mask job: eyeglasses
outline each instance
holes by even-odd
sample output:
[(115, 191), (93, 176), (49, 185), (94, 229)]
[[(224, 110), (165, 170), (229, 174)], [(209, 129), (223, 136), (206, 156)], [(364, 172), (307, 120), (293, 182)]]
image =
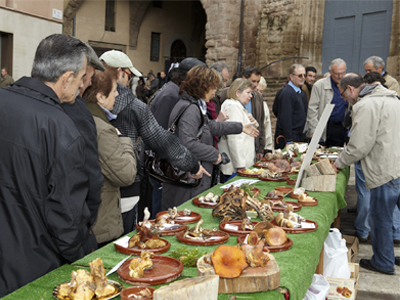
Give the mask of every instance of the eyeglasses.
[(295, 74), (291, 74), (300, 78), (305, 78), (306, 76), (306, 74), (297, 74), (299, 75)]
[(346, 72), (341, 72), (343, 73), (333, 73), (333, 75), (338, 76), (342, 76), (346, 75)]
[(347, 89), (347, 87), (346, 87), (341, 94), (341, 97), (344, 98), (344, 94)]
[(126, 71), (126, 70), (121, 68), (122, 71), (128, 75), (128, 79), (130, 80), (132, 76), (132, 74), (131, 73)]

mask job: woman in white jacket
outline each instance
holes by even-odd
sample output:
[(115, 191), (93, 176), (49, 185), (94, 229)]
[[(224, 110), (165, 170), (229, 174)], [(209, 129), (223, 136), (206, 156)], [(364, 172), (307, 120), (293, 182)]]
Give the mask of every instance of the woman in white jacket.
[[(230, 159), (230, 163), (220, 166), (221, 171), (225, 176), (229, 176), (237, 172), (238, 169), (248, 168), (254, 164), (255, 160), (255, 138), (243, 133), (231, 135), (221, 137), (218, 146), (220, 153), (225, 152)], [(224, 122), (240, 122), (244, 124), (251, 122), (253, 118), (247, 111), (243, 105), (247, 105), (252, 97), (252, 82), (247, 79), (241, 78), (237, 78), (231, 85), (227, 93), (227, 100), (224, 101), (221, 107), (221, 110), (226, 110), (229, 117), (230, 118)]]

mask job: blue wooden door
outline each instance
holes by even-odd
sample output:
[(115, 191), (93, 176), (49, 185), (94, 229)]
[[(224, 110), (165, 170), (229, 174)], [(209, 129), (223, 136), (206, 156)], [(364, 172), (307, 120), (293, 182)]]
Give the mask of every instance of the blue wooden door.
[(393, 0), (377, 0), (373, 1), (365, 0), (325, 0), (325, 6), (323, 36), (322, 55), (323, 73), (327, 72), (331, 61), (336, 58), (342, 58), (347, 62), (347, 72), (357, 72), (364, 76), (365, 73), (363, 63), (365, 59), (372, 55), (376, 55), (381, 57), (386, 61), (389, 54), (389, 49), (391, 30)]

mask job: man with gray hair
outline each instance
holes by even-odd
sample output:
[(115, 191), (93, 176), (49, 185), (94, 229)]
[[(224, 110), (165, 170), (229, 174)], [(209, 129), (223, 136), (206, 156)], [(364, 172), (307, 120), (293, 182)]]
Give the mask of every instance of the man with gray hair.
[(339, 91), (338, 86), (340, 81), (346, 73), (346, 63), (342, 58), (337, 58), (332, 60), (329, 67), (330, 76), (319, 80), (314, 85), (311, 94), (308, 106), (307, 119), (304, 131), (307, 137), (313, 138), (312, 137), (322, 114), (327, 104), (333, 104), (335, 105), (321, 138), (322, 139), (321, 143), (328, 147), (334, 146), (338, 146), (342, 147), (348, 140), (346, 128), (342, 124), (348, 104), (343, 98)]
[(85, 245), (89, 236), (90, 213), (86, 201), (88, 189), (88, 180), (84, 166), (84, 140), (72, 121), (62, 108), (61, 103), (74, 103), (79, 89), (83, 87), (83, 81), (86, 71), (88, 49), (85, 43), (76, 38), (60, 34), (54, 34), (42, 40), (37, 48), (30, 77), (23, 77), (12, 85), (0, 90), (0, 109), (7, 115), (0, 119), (0, 156), (2, 160), (0, 167), (0, 227), (2, 231), (0, 242), (0, 298), (9, 293), (66, 263), (70, 263), (79, 259), (90, 252)]
[(388, 88), (389, 89), (396, 92), (399, 97), (400, 95), (400, 87), (398, 81), (387, 73), (385, 70), (385, 64), (384, 60), (380, 57), (376, 56), (369, 56), (364, 62), (364, 68), (366, 72), (366, 73), (375, 72), (376, 72), (382, 75), (385, 80), (385, 84)]
[[(89, 188), (86, 200), (91, 215), (90, 224), (91, 227), (94, 223), (98, 213), (98, 209), (102, 200), (100, 196), (103, 178), (99, 161), (97, 138), (97, 132), (95, 123), (92, 114), (86, 105), (86, 100), (82, 98), (82, 96), (86, 89), (91, 85), (91, 81), (94, 74), (95, 69), (102, 71), (106, 70), (105, 69), (94, 50), (89, 45), (85, 45), (88, 47), (88, 61), (86, 69), (86, 75), (83, 79), (83, 84), (79, 91), (79, 94), (76, 98), (74, 103), (65, 102), (61, 104), (63, 109), (72, 120), (83, 138), (85, 142), (85, 167), (89, 180)], [(94, 234), (91, 234), (88, 242), (91, 252), (98, 248), (96, 238)]]
[(304, 66), (300, 64), (294, 64), (290, 66), (289, 75), (289, 82), (280, 92), (278, 96), (275, 100), (277, 103), (278, 111), (275, 134), (275, 149), (284, 149), (289, 143), (296, 142), (304, 142), (303, 129), (306, 121), (307, 107), (307, 97), (305, 93), (301, 88), (304, 83), (306, 74)]
[(393, 214), (396, 206), (400, 209), (400, 165), (396, 162), (400, 161), (400, 152), (395, 150), (400, 148), (400, 103), (395, 92), (384, 88), (381, 84), (371, 85), (364, 85), (362, 76), (352, 73), (341, 79), (339, 89), (345, 100), (352, 104), (352, 123), (350, 139), (348, 144), (334, 164), (338, 169), (342, 169), (360, 160), (364, 175), (366, 188), (370, 190), (371, 195), (370, 199), (369, 218), (371, 229), (371, 241), (373, 249), (372, 260), (366, 259), (360, 259), (360, 267), (373, 271), (391, 275), (395, 272), (394, 265), (400, 265), (400, 257), (395, 257), (393, 239)]

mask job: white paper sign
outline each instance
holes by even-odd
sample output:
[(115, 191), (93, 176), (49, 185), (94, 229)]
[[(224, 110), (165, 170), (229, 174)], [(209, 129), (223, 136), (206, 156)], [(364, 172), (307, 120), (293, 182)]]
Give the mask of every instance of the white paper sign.
[(301, 223), (301, 228), (315, 228), (315, 224), (314, 223), (302, 222)]
[(236, 231), (240, 228), (237, 226), (229, 224), (225, 224), (224, 228), (230, 230), (234, 230)]
[(128, 246), (130, 238), (129, 236), (124, 236), (126, 237), (123, 237), (114, 242), (114, 244), (116, 244), (122, 247), (128, 248)]
[(307, 151), (306, 155), (304, 159), (300, 170), (298, 176), (296, 183), (295, 188), (299, 187), (303, 176), (304, 170), (306, 167), (310, 166), (313, 157), (318, 145), (320, 139), (325, 128), (332, 111), (335, 105), (333, 104), (327, 104), (322, 114), (312, 138)]
[(232, 185), (235, 187), (239, 187), (244, 184), (250, 184), (250, 185), (255, 183), (259, 181), (261, 180), (258, 180), (242, 179), (235, 181), (232, 183), (227, 184), (220, 187), (221, 188), (223, 189), (228, 188)]

